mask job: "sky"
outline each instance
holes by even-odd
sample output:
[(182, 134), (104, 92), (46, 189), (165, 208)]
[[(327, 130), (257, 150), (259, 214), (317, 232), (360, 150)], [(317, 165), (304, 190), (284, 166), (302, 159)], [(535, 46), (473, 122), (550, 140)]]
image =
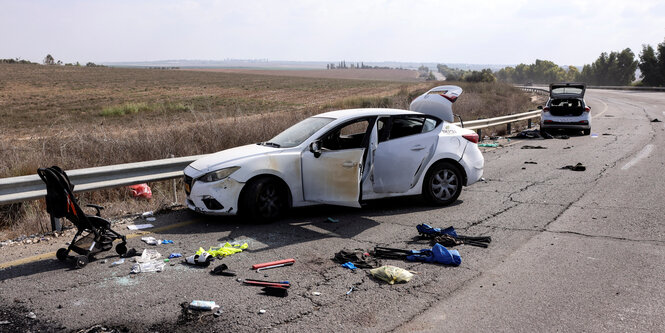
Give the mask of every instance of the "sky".
[(263, 59), (282, 61), (380, 62), (385, 61), (483, 64), (505, 64), (532, 63), (537, 59), (550, 60), (560, 65), (581, 65), (593, 62), (603, 52), (619, 51), (629, 47), (638, 57), (644, 43), (655, 46), (665, 40), (665, 0), (591, 0), (587, 1), (467, 0), (344, 0), (322, 1), (286, 0), (197, 1), (151, 0), (60, 0), (56, 1), (22, 0), (0, 0), (0, 58), (19, 58), (41, 63), (47, 54), (66, 63), (145, 61), (176, 59), (196, 60)]

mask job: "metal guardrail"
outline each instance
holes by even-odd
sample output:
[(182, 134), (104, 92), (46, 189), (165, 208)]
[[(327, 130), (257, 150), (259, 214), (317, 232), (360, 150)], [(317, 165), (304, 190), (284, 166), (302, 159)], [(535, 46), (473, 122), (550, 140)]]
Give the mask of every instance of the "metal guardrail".
[[(66, 170), (70, 180), (75, 186), (74, 192), (84, 192), (135, 184), (173, 179), (182, 177), (184, 168), (192, 162), (207, 155), (197, 155), (191, 156), (140, 162), (71, 170)], [(0, 178), (0, 205), (3, 205), (40, 198), (46, 195), (45, 185), (37, 174), (33, 175), (5, 178)], [(522, 120), (527, 120), (540, 117), (540, 110), (493, 118), (464, 122), (464, 128), (478, 130), (489, 127), (510, 123)], [(455, 124), (459, 126), (460, 122)]]
[[(184, 168), (192, 162), (207, 155), (191, 156), (131, 163), (81, 169), (67, 170), (67, 174), (74, 186), (74, 192), (90, 191), (148, 182), (172, 179), (182, 177)], [(46, 193), (45, 184), (37, 174), (33, 175), (5, 178), (0, 178), (0, 205), (9, 204), (44, 197)]]
[(525, 86), (521, 86), (517, 88), (519, 88), (525, 91), (533, 92), (538, 94), (549, 95), (549, 90), (535, 87)]

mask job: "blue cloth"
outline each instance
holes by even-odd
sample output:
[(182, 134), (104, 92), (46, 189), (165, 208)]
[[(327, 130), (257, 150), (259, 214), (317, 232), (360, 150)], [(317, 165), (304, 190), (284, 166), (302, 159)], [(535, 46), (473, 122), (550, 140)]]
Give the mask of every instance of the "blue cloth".
[(348, 262), (341, 265), (341, 266), (349, 269), (354, 270), (358, 268), (351, 262)]
[(161, 244), (172, 244), (174, 243), (173, 240), (162, 240)]
[(431, 235), (429, 234), (436, 235), (440, 235), (445, 234), (457, 238), (458, 236), (455, 230), (452, 226), (444, 229), (443, 230), (439, 228), (435, 228), (427, 224), (424, 223), (416, 226), (419, 233), (424, 234)]
[(178, 253), (171, 253), (168, 258), (170, 259), (182, 257), (182, 254)]
[(458, 266), (461, 264), (461, 256), (457, 250), (449, 250), (437, 243), (431, 249), (415, 250), (412, 251), (413, 254), (407, 256), (406, 259), (410, 261), (418, 261), (432, 263), (441, 263), (439, 264)]

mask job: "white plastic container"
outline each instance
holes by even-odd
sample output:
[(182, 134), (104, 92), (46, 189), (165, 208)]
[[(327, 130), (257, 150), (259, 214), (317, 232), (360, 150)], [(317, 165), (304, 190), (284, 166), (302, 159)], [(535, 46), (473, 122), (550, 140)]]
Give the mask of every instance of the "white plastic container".
[(191, 309), (200, 310), (213, 310), (220, 307), (220, 306), (215, 303), (215, 301), (210, 301), (194, 300), (189, 304), (189, 308)]

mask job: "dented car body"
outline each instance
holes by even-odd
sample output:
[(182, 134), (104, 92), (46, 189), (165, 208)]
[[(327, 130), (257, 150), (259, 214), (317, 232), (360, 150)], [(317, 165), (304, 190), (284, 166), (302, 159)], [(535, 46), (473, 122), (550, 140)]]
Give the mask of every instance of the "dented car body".
[(448, 86), (456, 89), (445, 89), (433, 94), (429, 92), (413, 101), (411, 108), (417, 110), (424, 99), (432, 110), (431, 99), (443, 98), (437, 102), (445, 106), (436, 112), (420, 112), (392, 109), (356, 109), (327, 112), (305, 119), (268, 141), (229, 149), (209, 155), (190, 164), (184, 171), (188, 208), (204, 214), (226, 215), (242, 213), (256, 220), (272, 220), (283, 214), (288, 208), (319, 204), (325, 204), (358, 207), (363, 200), (420, 194), (433, 204), (446, 205), (456, 201), (463, 187), (478, 182), (483, 173), (484, 159), (477, 146), (478, 136), (472, 131), (461, 128), (451, 123), (452, 115), (451, 105), (461, 92), (460, 87)]

